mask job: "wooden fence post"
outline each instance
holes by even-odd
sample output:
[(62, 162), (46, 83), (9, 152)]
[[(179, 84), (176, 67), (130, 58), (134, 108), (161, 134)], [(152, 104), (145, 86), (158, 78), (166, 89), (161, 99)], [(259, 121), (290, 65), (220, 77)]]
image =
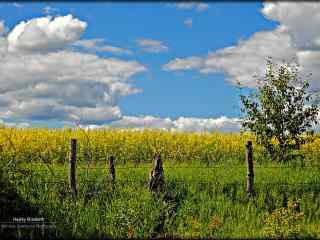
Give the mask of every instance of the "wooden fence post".
[(77, 196), (76, 176), (76, 159), (77, 143), (77, 139), (71, 139), (70, 147), (70, 151), (69, 168), (69, 182), (71, 191), (73, 196)]
[(247, 187), (246, 189), (248, 196), (253, 196), (254, 192), (253, 190), (254, 180), (253, 160), (253, 150), (252, 143), (251, 141), (247, 141), (246, 146), (246, 153), (247, 171)]
[(115, 182), (115, 177), (116, 179), (115, 173), (114, 158), (114, 156), (110, 156), (109, 161), (109, 172), (111, 179), (113, 185)]
[(162, 160), (160, 154), (159, 154), (155, 156), (154, 161), (154, 166), (150, 173), (149, 180), (149, 189), (150, 191), (158, 194), (163, 191), (164, 185), (164, 176), (163, 165)]

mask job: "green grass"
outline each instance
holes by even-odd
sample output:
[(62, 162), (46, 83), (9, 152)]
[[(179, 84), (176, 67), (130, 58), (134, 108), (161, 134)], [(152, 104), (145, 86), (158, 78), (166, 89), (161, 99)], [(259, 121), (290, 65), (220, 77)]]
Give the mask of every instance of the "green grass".
[[(304, 213), (302, 220), (294, 223), (290, 228), (301, 227), (294, 237), (311, 237), (320, 238), (320, 168), (292, 167), (274, 164), (255, 165), (255, 195), (252, 199), (247, 196), (245, 191), (246, 177), (246, 168), (244, 164), (239, 165), (221, 164), (209, 167), (197, 164), (170, 165), (165, 163), (164, 168), (167, 194), (170, 200), (165, 201), (160, 197), (155, 196), (148, 191), (148, 175), (151, 168), (151, 164), (141, 164), (136, 168), (129, 164), (116, 166), (116, 184), (114, 190), (109, 180), (106, 165), (102, 163), (94, 165), (92, 169), (86, 170), (87, 165), (80, 163), (77, 167), (78, 197), (73, 200), (68, 190), (68, 166), (64, 164), (50, 164), (49, 168), (44, 164), (30, 164), (24, 164), (23, 169), (29, 169), (29, 172), (21, 173), (17, 171), (10, 178), (19, 195), (27, 202), (38, 207), (39, 215), (44, 217), (49, 221), (56, 222), (59, 238), (63, 237), (67, 238), (71, 236), (84, 238), (105, 236), (115, 238), (147, 238), (159, 236), (176, 237), (250, 238), (270, 237), (266, 230), (266, 218), (276, 210), (286, 206), (289, 200), (297, 200), (300, 204), (300, 212)], [(282, 237), (290, 237), (291, 231), (284, 228)]]
[[(212, 133), (208, 134), (176, 133), (149, 130), (138, 132), (117, 130), (95, 131), (86, 132), (82, 130), (16, 129), (0, 128), (0, 218), (9, 220), (13, 217), (25, 216), (44, 217), (46, 221), (55, 222), (57, 231), (52, 232), (58, 238), (91, 238), (108, 237), (112, 238), (189, 237), (235, 238), (302, 237), (320, 237), (320, 177), (319, 158), (320, 134), (316, 135), (314, 143), (307, 144), (298, 152), (305, 155), (304, 166), (298, 158), (285, 164), (273, 163), (254, 141), (254, 146), (255, 196), (250, 198), (245, 191), (246, 184), (245, 141), (255, 139), (251, 134), (232, 134)], [(151, 161), (155, 153), (160, 153), (164, 161), (166, 191), (162, 197), (155, 196), (148, 191), (148, 176), (152, 166)], [(70, 138), (78, 138), (77, 157), (77, 170), (78, 198), (72, 199), (68, 184), (68, 165)], [(116, 158), (116, 183), (114, 187), (109, 181), (106, 161), (112, 154)], [(300, 210), (290, 208), (291, 200), (298, 203)], [(87, 169), (87, 162), (91, 162), (91, 168)], [(29, 232), (24, 230), (24, 234), (28, 237)], [(6, 235), (0, 231), (0, 238)]]

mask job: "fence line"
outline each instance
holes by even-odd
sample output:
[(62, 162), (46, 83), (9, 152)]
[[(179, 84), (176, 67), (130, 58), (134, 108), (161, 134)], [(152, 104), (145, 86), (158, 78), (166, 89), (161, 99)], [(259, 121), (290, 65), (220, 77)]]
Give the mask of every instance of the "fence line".
[[(317, 169), (318, 167), (320, 170), (320, 165), (317, 165), (313, 166), (301, 166), (297, 167), (291, 166), (283, 166), (285, 167), (277, 166), (254, 166), (254, 169), (261, 169), (259, 168), (266, 169), (284, 169), (301, 170), (305, 168), (313, 168)], [(206, 166), (201, 167), (197, 167), (189, 166), (191, 167), (185, 166), (165, 166), (164, 164), (163, 168), (166, 169), (217, 169), (221, 169), (221, 168), (225, 169), (227, 167), (225, 166), (212, 166), (204, 167)], [(133, 167), (135, 166), (129, 167), (115, 167), (116, 170), (137, 169), (149, 169), (153, 166), (151, 164), (150, 167), (143, 166), (139, 166)], [(106, 170), (108, 168), (104, 167), (94, 167), (90, 166), (88, 167), (84, 167), (80, 166), (82, 167), (77, 167), (77, 169), (102, 169)], [(244, 166), (228, 166), (228, 169), (245, 169), (248, 167)], [(33, 172), (45, 172), (50, 171), (49, 169), (32, 169)], [(67, 171), (67, 169), (56, 169), (53, 171)]]
[[(106, 171), (106, 177), (108, 177), (113, 186), (119, 183), (124, 183), (128, 182), (137, 183), (144, 183), (149, 186), (149, 190), (158, 193), (163, 190), (163, 186), (173, 183), (177, 183), (190, 184), (190, 182), (195, 182), (199, 184), (224, 185), (243, 185), (245, 188), (248, 196), (254, 196), (254, 184), (258, 186), (265, 185), (289, 186), (296, 185), (313, 185), (318, 183), (312, 182), (290, 183), (286, 183), (282, 180), (275, 183), (254, 181), (255, 175), (254, 170), (263, 168), (264, 169), (291, 169), (300, 170), (306, 168), (320, 168), (320, 165), (306, 166), (268, 166), (254, 165), (256, 164), (253, 160), (253, 151), (252, 142), (248, 141), (246, 144), (246, 150), (245, 154), (246, 160), (246, 166), (228, 166), (228, 169), (247, 169), (247, 177), (241, 181), (237, 181), (225, 183), (216, 182), (212, 180), (208, 181), (190, 179), (186, 179), (164, 178), (164, 170), (169, 169), (206, 169), (206, 170), (226, 168), (226, 166), (172, 166), (163, 166), (162, 160), (160, 155), (156, 155), (154, 159), (154, 165), (146, 166), (115, 166), (115, 157), (110, 155), (110, 159), (103, 161), (107, 163), (104, 167), (96, 166), (90, 166), (91, 162), (87, 167), (82, 166), (76, 167), (77, 161), (77, 139), (71, 139), (70, 144), (69, 160), (68, 169), (56, 169), (53, 171), (68, 173), (68, 179), (65, 181), (42, 181), (41, 184), (60, 184), (69, 185), (70, 191), (73, 197), (76, 197), (78, 192), (77, 183), (77, 170), (85, 171), (96, 169), (96, 170), (100, 169)], [(140, 181), (136, 179), (124, 179), (126, 180), (116, 179), (116, 174), (117, 170), (127, 170), (130, 169), (146, 169), (151, 170), (148, 181)], [(31, 170), (31, 169), (27, 170), (27, 173), (42, 172), (51, 172), (51, 169), (37, 169)], [(94, 182), (97, 183), (97, 179), (90, 180), (88, 179), (81, 179), (81, 183), (90, 183)]]
[[(188, 186), (190, 182), (195, 183), (202, 183), (216, 185), (241, 185), (245, 186), (245, 181), (241, 182), (238, 181), (234, 182), (223, 182), (225, 183), (219, 182), (207, 181), (191, 180), (187, 180), (167, 179), (169, 183), (181, 183), (188, 184)], [(317, 183), (313, 182), (308, 182), (302, 183), (304, 182), (292, 183), (288, 183), (276, 182), (272, 183), (268, 182), (255, 182), (255, 185), (274, 185), (283, 186), (308, 185), (313, 185)], [(116, 182), (117, 183), (124, 183), (128, 182), (135, 183), (144, 182), (145, 184), (149, 184), (147, 180), (143, 181), (138, 181), (135, 179), (130, 180), (126, 179), (126, 180), (121, 179)], [(39, 183), (44, 184), (54, 184), (63, 183), (66, 185), (69, 183), (66, 181), (61, 181), (42, 181)], [(97, 180), (84, 180), (80, 183), (84, 183), (91, 182), (98, 183)], [(108, 183), (112, 183), (111, 181)]]

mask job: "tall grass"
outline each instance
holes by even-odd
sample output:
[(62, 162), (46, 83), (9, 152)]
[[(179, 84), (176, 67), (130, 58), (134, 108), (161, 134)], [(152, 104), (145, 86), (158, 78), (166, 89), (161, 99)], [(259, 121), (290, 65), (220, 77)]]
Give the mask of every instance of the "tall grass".
[[(80, 237), (85, 238), (96, 237), (125, 238), (132, 237), (136, 238), (165, 237), (259, 238), (264, 237), (313, 237), (320, 238), (320, 168), (309, 166), (319, 164), (317, 152), (318, 140), (304, 147), (300, 152), (307, 153), (306, 161), (310, 161), (303, 167), (273, 163), (265, 158), (260, 148), (254, 144), (255, 176), (254, 197), (248, 197), (245, 191), (246, 169), (244, 158), (244, 143), (248, 140), (254, 140), (250, 134), (217, 134), (174, 133), (147, 130), (140, 132), (114, 130), (110, 131), (91, 131), (87, 133), (78, 130), (14, 129), (0, 129), (1, 147), (0, 157), (2, 163), (14, 162), (16, 166), (10, 172), (8, 179), (23, 201), (37, 207), (37, 216), (43, 216), (48, 221), (55, 222), (57, 228), (56, 237), (61, 238)], [(160, 152), (164, 161), (164, 170), (166, 186), (165, 196), (158, 197), (149, 192), (147, 186), (151, 160), (155, 152)], [(69, 192), (68, 179), (68, 167), (67, 163), (70, 138), (76, 137), (79, 143), (77, 171), (78, 197), (74, 200)], [(110, 155), (116, 156), (116, 186), (112, 187), (108, 174), (106, 162)], [(299, 214), (290, 209), (291, 201), (299, 205)], [(8, 138), (13, 144), (8, 144)]]
[(25, 169), (30, 169), (30, 174), (24, 174), (16, 173), (15, 183), (19, 193), (25, 200), (39, 207), (41, 216), (45, 216), (48, 220), (56, 222), (58, 230), (58, 237), (92, 237), (103, 236), (117, 238), (132, 237), (145, 238), (158, 236), (183, 237), (222, 237), (226, 238), (269, 237), (265, 219), (278, 209), (286, 206), (290, 200), (300, 201), (300, 210), (304, 215), (299, 224), (301, 228), (297, 234), (301, 237), (320, 237), (319, 225), (320, 207), (320, 170), (312, 168), (259, 168), (256, 172), (255, 198), (248, 198), (245, 192), (245, 180), (246, 172), (242, 165), (229, 166), (221, 165), (211, 168), (192, 168), (192, 165), (176, 168), (169, 165), (164, 165), (166, 188), (170, 196), (168, 202), (149, 193), (147, 186), (149, 165), (136, 168), (118, 167), (116, 185), (113, 189), (108, 178), (107, 170), (99, 166), (90, 170), (86, 176), (85, 165), (79, 165), (77, 174), (79, 193), (78, 197), (75, 201), (68, 192), (67, 165), (53, 165), (56, 175), (52, 176), (43, 164), (25, 166)]

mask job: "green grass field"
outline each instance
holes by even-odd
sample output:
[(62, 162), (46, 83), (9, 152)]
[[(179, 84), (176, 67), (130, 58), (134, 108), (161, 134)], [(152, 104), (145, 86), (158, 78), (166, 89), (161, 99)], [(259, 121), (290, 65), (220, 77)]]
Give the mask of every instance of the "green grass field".
[[(316, 168), (289, 168), (277, 166), (255, 166), (255, 196), (251, 198), (247, 197), (245, 190), (246, 178), (246, 167), (242, 165), (229, 166), (221, 165), (209, 168), (189, 165), (175, 166), (164, 166), (167, 193), (170, 193), (170, 200), (164, 201), (148, 191), (148, 175), (151, 165), (141, 165), (135, 168), (130, 165), (116, 167), (116, 184), (114, 190), (110, 182), (106, 165), (95, 165), (90, 169), (86, 169), (87, 165), (79, 164), (77, 170), (78, 196), (75, 201), (69, 193), (67, 165), (51, 165), (54, 174), (43, 164), (29, 164), (24, 167), (31, 172), (16, 173), (14, 184), (19, 194), (25, 201), (38, 208), (38, 215), (43, 216), (50, 221), (56, 222), (58, 237), (100, 237), (105, 236), (115, 238), (131, 237), (138, 238), (144, 238), (160, 236), (175, 237), (251, 238), (264, 237), (320, 237), (320, 170)], [(274, 231), (270, 230), (266, 220), (274, 211), (287, 206), (290, 200), (298, 201), (303, 216), (296, 221), (290, 222), (290, 216), (285, 219), (274, 219), (279, 226), (274, 226)], [(284, 221), (289, 221), (287, 226), (283, 225)], [(281, 227), (280, 231), (276, 232), (276, 227)]]
[[(206, 143), (201, 142), (201, 136), (192, 136), (194, 142), (190, 141), (189, 135), (178, 135), (174, 138), (181, 143), (174, 156), (179, 156), (179, 148), (184, 156), (206, 156), (200, 149), (208, 149), (213, 156), (204, 161), (190, 159), (175, 161), (168, 150), (164, 156), (165, 192), (159, 196), (150, 193), (148, 189), (149, 173), (152, 167), (151, 160), (140, 162), (123, 160), (125, 156), (117, 157), (121, 151), (115, 152), (116, 160), (116, 182), (114, 187), (110, 180), (106, 158), (93, 156), (93, 160), (89, 166), (85, 160), (84, 142), (79, 142), (77, 169), (78, 197), (72, 198), (68, 182), (68, 160), (60, 161), (55, 157), (38, 158), (34, 156), (57, 156), (63, 149), (67, 149), (69, 136), (62, 138), (60, 132), (55, 133), (56, 139), (51, 136), (50, 142), (58, 141), (50, 150), (45, 144), (41, 145), (38, 136), (32, 137), (26, 132), (17, 132), (26, 136), (26, 145), (15, 143), (16, 138), (12, 138), (12, 144), (23, 150), (16, 153), (7, 146), (6, 151), (1, 152), (2, 176), (0, 197), (1, 219), (7, 221), (14, 217), (25, 216), (44, 217), (47, 222), (54, 223), (55, 228), (46, 231), (47, 237), (58, 238), (149, 238), (153, 237), (184, 238), (286, 238), (294, 237), (303, 238), (320, 238), (320, 169), (315, 154), (310, 154), (314, 165), (286, 164), (273, 163), (262, 158), (262, 152), (254, 152), (255, 194), (252, 198), (246, 195), (246, 167), (243, 148), (238, 146), (240, 141), (229, 145), (216, 144), (209, 142), (210, 136), (204, 136)], [(37, 232), (32, 233), (30, 229), (22, 229), (18, 232), (1, 229), (1, 235), (16, 239), (19, 233), (23, 236), (37, 236)], [(130, 145), (122, 142), (122, 148), (130, 149), (143, 158), (148, 159), (139, 149), (146, 149), (146, 145), (141, 146), (142, 140), (135, 145)], [(94, 148), (93, 154), (106, 154), (101, 150), (111, 148), (104, 139), (106, 145), (91, 143)], [(162, 139), (163, 149), (167, 146), (173, 148), (168, 140)], [(231, 135), (235, 139), (247, 139), (238, 135)], [(214, 161), (220, 149), (220, 161)], [(59, 145), (58, 139), (66, 139), (64, 144)], [(27, 148), (29, 140), (32, 149)], [(141, 138), (142, 133), (134, 133)], [(33, 157), (27, 161), (28, 155)], [(129, 139), (134, 139), (133, 133)], [(219, 141), (225, 137), (221, 135)], [(67, 155), (67, 150), (62, 153)]]

